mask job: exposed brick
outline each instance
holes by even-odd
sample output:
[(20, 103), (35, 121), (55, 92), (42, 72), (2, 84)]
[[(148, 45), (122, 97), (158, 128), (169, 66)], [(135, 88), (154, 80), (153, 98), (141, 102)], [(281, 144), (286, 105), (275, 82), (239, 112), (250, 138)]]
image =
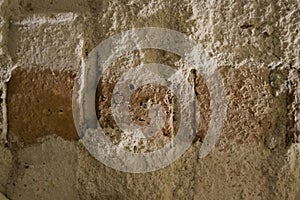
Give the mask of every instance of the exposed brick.
[[(145, 126), (151, 123), (151, 119), (149, 117), (149, 110), (154, 104), (161, 104), (166, 114), (166, 118), (164, 126), (161, 130), (156, 133), (155, 137), (151, 137), (148, 141), (148, 146), (134, 144), (134, 150), (135, 152), (152, 150), (162, 147), (174, 137), (178, 130), (180, 121), (183, 120), (180, 116), (180, 106), (177, 97), (167, 88), (153, 84), (149, 84), (139, 88), (134, 88), (134, 92), (130, 99), (130, 115), (133, 122), (134, 123), (139, 126)], [(120, 66), (126, 68), (130, 66), (135, 66), (139, 63), (135, 61), (139, 57), (135, 54), (129, 54), (118, 59), (110, 67), (107, 71), (103, 72), (103, 77), (99, 83), (97, 94), (97, 112), (100, 124), (111, 138), (114, 143), (120, 142), (122, 130), (118, 127), (112, 114), (111, 105), (112, 92), (116, 84), (122, 73), (114, 73), (118, 70), (121, 72)], [(199, 106), (200, 116), (198, 130), (194, 142), (199, 141), (197, 140), (203, 141), (208, 127), (210, 112), (210, 96), (206, 85), (201, 75), (192, 70), (190, 73), (189, 81), (195, 88)], [(142, 50), (144, 57), (145, 63), (163, 63), (170, 66), (175, 69), (179, 66), (173, 64), (180, 59), (180, 57), (169, 52), (153, 49)], [(133, 58), (137, 58), (133, 61), (131, 59)]]
[(40, 137), (54, 134), (69, 140), (76, 140), (78, 137), (74, 124), (72, 114), (72, 93), (74, 73), (70, 72), (53, 72), (49, 70), (38, 70), (36, 69), (26, 70), (18, 68), (12, 72), (11, 80), (8, 83), (8, 95), (7, 99), (8, 109), (9, 133), (17, 136), (27, 144), (35, 142)]

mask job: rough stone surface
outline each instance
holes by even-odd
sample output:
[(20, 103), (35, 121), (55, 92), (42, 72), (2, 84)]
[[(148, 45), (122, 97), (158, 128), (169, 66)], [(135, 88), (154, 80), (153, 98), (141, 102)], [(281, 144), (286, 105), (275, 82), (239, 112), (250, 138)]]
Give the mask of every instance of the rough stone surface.
[(8, 200), (4, 195), (0, 193), (0, 199), (3, 200)]
[(82, 57), (81, 55), (83, 42), (82, 37), (81, 39), (82, 30), (79, 16), (74, 13), (59, 13), (54, 15), (38, 14), (26, 15), (14, 20), (9, 30), (8, 48), (13, 61), (19, 66), (42, 67), (50, 68), (54, 70), (73, 69), (77, 69), (80, 65)]
[[(137, 0), (124, 1), (108, 0), (72, 0), (68, 1), (48, 0), (0, 0), (0, 90), (1, 98), (0, 121), (0, 193), (12, 200), (22, 199), (273, 199), (300, 199), (300, 119), (300, 61), (299, 57), (300, 41), (299, 25), (300, 21), (300, 5), (298, 0), (258, 1), (230, 0), (226, 1), (166, 0), (153, 1)], [(186, 34), (207, 50), (210, 57), (216, 60), (225, 87), (228, 110), (224, 127), (216, 148), (206, 157), (199, 160), (198, 153), (206, 133), (210, 117), (210, 96), (207, 86), (200, 74), (191, 71), (189, 81), (194, 86), (199, 104), (200, 122), (195, 140), (186, 153), (170, 166), (153, 172), (142, 174), (133, 174), (117, 171), (104, 165), (91, 156), (77, 136), (72, 116), (72, 91), (75, 75), (90, 51), (102, 41), (117, 33), (139, 27), (160, 27), (172, 29)], [(95, 110), (98, 115), (100, 124), (113, 143), (123, 142), (122, 132), (117, 126), (112, 116), (110, 107), (111, 93), (119, 77), (126, 71), (143, 63), (159, 63), (168, 65), (176, 69), (185, 66), (180, 57), (167, 52), (150, 49), (139, 49), (116, 60), (103, 75), (98, 87)], [(176, 133), (179, 118), (177, 101), (166, 88), (154, 85), (147, 85), (135, 91), (131, 98), (131, 117), (136, 124), (143, 126), (150, 122), (148, 110), (150, 104), (161, 103), (167, 113), (167, 123), (149, 147), (138, 147), (128, 143), (128, 151), (152, 151), (162, 146), (172, 138)]]
[(1, 143), (0, 150), (0, 154), (1, 158), (0, 163), (0, 172), (1, 170), (0, 177), (0, 193), (6, 193), (6, 185), (9, 180), (10, 176), (10, 171), (13, 163), (12, 158), (13, 157), (9, 149), (6, 147)]
[[(253, 66), (247, 66), (236, 69), (229, 67), (222, 67), (222, 72), (227, 90), (228, 108), (226, 123), (219, 144), (211, 155), (200, 161), (196, 168), (196, 192), (195, 197), (198, 199), (206, 198), (213, 199), (217, 196), (227, 199), (293, 199), (296, 193), (293, 184), (297, 179), (292, 179), (279, 178), (277, 172), (294, 174), (293, 173), (300, 169), (294, 169), (287, 172), (282, 170), (286, 167), (287, 152), (289, 144), (286, 143), (287, 131), (286, 133), (287, 113), (286, 102), (287, 94), (286, 90), (281, 91), (279, 86), (285, 83), (287, 76), (284, 70), (279, 69), (275, 72), (266, 68), (257, 68)], [(285, 185), (285, 189), (278, 187), (279, 184)]]
[(5, 0), (1, 1), (0, 2), (0, 14), (1, 12), (0, 19), (0, 56), (3, 56), (5, 51), (5, 39), (4, 39), (6, 35), (6, 30), (5, 32), (6, 27), (5, 18), (5, 9), (7, 6), (7, 1), (3, 1)]
[[(80, 192), (80, 198), (83, 199), (175, 199), (192, 199), (194, 195), (195, 181), (195, 167), (197, 160), (199, 144), (190, 148), (185, 155), (170, 166), (154, 172), (138, 174), (130, 174), (114, 170), (107, 167), (90, 156), (83, 146), (79, 152), (79, 160), (78, 174), (79, 187), (83, 189)], [(101, 186), (105, 184), (105, 188)]]
[(13, 155), (8, 147), (7, 132), (7, 113), (6, 100), (7, 88), (5, 82), (9, 77), (9, 73), (7, 69), (6, 61), (9, 60), (7, 52), (7, 36), (8, 25), (7, 21), (9, 2), (4, 0), (1, 0), (0, 3), (0, 159), (0, 199), (6, 200), (6, 189), (7, 189), (6, 185), (10, 178), (10, 171), (13, 165)]
[(69, 12), (86, 12), (89, 8), (86, 0), (70, 0), (66, 1), (54, 0), (41, 0), (43, 1), (37, 0), (19, 0), (19, 2), (20, 8), (22, 13), (30, 14), (35, 13), (48, 13)]
[(44, 138), (39, 144), (24, 148), (16, 153), (16, 163), (17, 167), (13, 169), (12, 176), (7, 185), (8, 189), (7, 194), (10, 199), (45, 199), (78, 199), (78, 193), (76, 185), (76, 174), (77, 162), (76, 145), (70, 142), (65, 141), (61, 138), (49, 137)]

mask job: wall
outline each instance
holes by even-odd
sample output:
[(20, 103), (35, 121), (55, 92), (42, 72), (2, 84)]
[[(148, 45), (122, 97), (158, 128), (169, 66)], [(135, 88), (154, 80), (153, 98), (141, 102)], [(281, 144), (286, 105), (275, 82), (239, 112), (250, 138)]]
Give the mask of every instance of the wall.
[[(101, 1), (83, 0), (60, 1), (56, 0), (0, 0), (0, 83), (1, 98), (0, 121), (0, 192), (10, 199), (182, 199), (299, 199), (300, 168), (299, 147), (300, 60), (299, 55), (300, 43), (299, 39), (300, 3), (296, 0), (262, 1), (247, 1), (235, 0), (221, 1), (169, 0), (149, 1), (137, 0), (123, 1), (105, 0)], [(206, 49), (210, 57), (216, 61), (226, 89), (227, 113), (224, 127), (217, 145), (207, 157), (199, 160), (198, 153), (207, 129), (210, 112), (208, 107), (210, 99), (206, 86), (200, 75), (195, 74), (194, 82), (202, 116), (196, 139), (186, 153), (171, 165), (158, 171), (141, 174), (124, 173), (105, 166), (93, 158), (82, 144), (76, 131), (72, 116), (72, 89), (76, 75), (89, 52), (105, 39), (123, 31), (140, 27), (164, 27), (184, 33)], [(141, 62), (155, 62), (173, 65), (181, 59), (176, 56), (159, 50), (148, 49), (130, 53), (113, 63), (98, 94), (102, 92), (105, 100), (98, 99), (99, 120), (101, 125), (106, 128), (111, 135), (120, 134), (108, 110), (110, 94), (116, 78), (127, 69)], [(176, 122), (170, 122), (164, 134), (169, 138), (176, 126)], [(145, 87), (140, 93), (146, 95), (152, 94)], [(139, 97), (134, 97), (133, 104), (144, 100)], [(165, 109), (173, 109), (174, 105), (166, 104)]]

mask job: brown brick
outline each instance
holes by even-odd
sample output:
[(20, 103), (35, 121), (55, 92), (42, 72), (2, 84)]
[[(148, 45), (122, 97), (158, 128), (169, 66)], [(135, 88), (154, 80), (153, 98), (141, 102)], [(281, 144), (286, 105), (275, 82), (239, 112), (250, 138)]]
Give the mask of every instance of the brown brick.
[(74, 79), (74, 73), (70, 72), (52, 72), (49, 70), (40, 70), (36, 69), (26, 70), (19, 68), (13, 71), (11, 79), (8, 84), (8, 109), (9, 133), (20, 137), (26, 144), (35, 142), (37, 138), (48, 135), (54, 134), (62, 137), (68, 140), (74, 140), (78, 139), (72, 116), (72, 90)]

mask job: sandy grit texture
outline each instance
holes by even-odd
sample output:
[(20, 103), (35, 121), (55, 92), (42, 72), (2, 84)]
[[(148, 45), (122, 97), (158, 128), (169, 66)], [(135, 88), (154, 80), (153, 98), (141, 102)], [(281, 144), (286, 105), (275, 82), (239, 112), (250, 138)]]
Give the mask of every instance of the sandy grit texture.
[[(0, 162), (0, 199), (20, 200), (73, 199), (93, 200), (114, 199), (206, 199), (210, 200), (227, 199), (241, 199), (300, 200), (300, 195), (300, 106), (300, 4), (298, 0), (259, 1), (231, 0), (222, 1), (206, 0), (156, 0), (131, 0), (127, 1), (105, 0), (0, 0)], [(75, 128), (72, 112), (72, 93), (75, 77), (89, 53), (102, 41), (124, 31), (143, 27), (158, 27), (171, 29), (185, 34), (206, 50), (210, 58), (215, 60), (226, 90), (227, 113), (221, 136), (211, 154), (200, 160), (198, 154), (206, 134), (211, 114), (210, 103), (211, 99), (206, 83), (201, 75), (192, 70), (189, 75), (189, 82), (194, 86), (201, 115), (196, 137), (188, 150), (177, 161), (166, 167), (156, 171), (142, 174), (121, 172), (108, 167), (92, 157), (80, 140)], [(172, 53), (155, 49), (140, 49), (122, 56), (113, 62), (100, 81), (96, 95), (96, 112), (101, 126), (114, 145), (123, 142), (122, 132), (116, 123), (110, 110), (111, 94), (118, 79), (126, 71), (143, 63), (162, 63), (177, 69), (185, 66), (181, 57)], [(149, 146), (127, 144), (127, 150), (133, 152), (150, 152), (162, 147), (176, 135), (180, 118), (178, 100), (167, 88), (155, 85), (146, 85), (136, 90), (130, 100), (130, 113), (136, 125), (145, 126), (150, 122), (148, 110), (150, 106), (157, 103), (161, 104), (167, 114), (163, 129), (149, 142)]]

